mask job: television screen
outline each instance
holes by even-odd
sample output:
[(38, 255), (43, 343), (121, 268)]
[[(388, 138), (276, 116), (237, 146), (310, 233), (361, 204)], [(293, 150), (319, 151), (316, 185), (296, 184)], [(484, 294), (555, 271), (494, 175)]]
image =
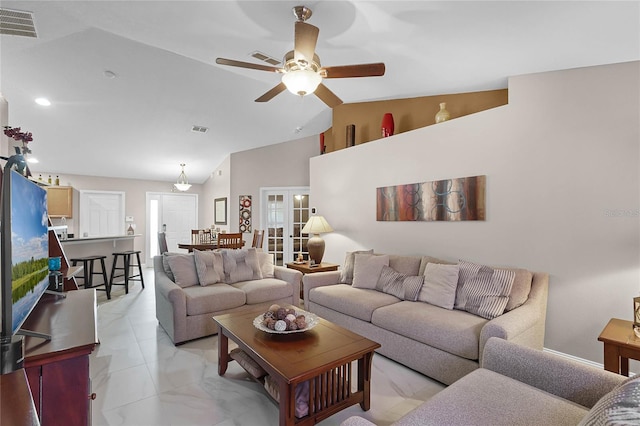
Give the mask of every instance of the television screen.
[(12, 334), (16, 332), (20, 327), (49, 285), (48, 257), (49, 259), (48, 232), (47, 192), (42, 188), (12, 169), (10, 176), (4, 175), (10, 178), (10, 212), (9, 223), (5, 220), (4, 232), (7, 232), (6, 224), (9, 224), (11, 265)]

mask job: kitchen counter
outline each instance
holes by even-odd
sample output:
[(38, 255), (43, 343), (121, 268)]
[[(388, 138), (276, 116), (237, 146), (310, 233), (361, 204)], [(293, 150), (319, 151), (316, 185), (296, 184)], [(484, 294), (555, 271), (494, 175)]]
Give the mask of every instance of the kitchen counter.
[(123, 240), (130, 239), (141, 236), (143, 234), (136, 234), (132, 235), (107, 236), (95, 237), (73, 238), (69, 238), (65, 240), (59, 240), (64, 245), (68, 244), (89, 243), (105, 241), (113, 241), (115, 247), (115, 242), (119, 240)]

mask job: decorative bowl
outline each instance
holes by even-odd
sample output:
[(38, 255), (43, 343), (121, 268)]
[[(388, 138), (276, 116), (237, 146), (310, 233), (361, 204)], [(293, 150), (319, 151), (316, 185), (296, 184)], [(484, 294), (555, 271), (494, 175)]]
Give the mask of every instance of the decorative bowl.
[(303, 329), (278, 331), (270, 329), (262, 324), (263, 318), (264, 320), (263, 314), (258, 315), (253, 321), (253, 325), (258, 329), (265, 332), (273, 334), (285, 334), (298, 333), (305, 332), (312, 329), (319, 323), (319, 319), (315, 314), (301, 310), (297, 310), (295, 315), (304, 315), (307, 323), (307, 327)]

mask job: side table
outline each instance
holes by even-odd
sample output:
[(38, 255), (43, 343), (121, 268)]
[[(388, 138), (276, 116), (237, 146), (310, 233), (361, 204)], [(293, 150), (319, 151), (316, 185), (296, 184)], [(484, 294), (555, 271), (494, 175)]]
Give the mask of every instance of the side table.
[[(286, 264), (286, 268), (294, 269), (300, 271), (303, 275), (313, 273), (319, 272), (336, 271), (338, 270), (339, 265), (335, 264), (322, 262), (318, 265), (312, 266), (308, 262), (300, 263), (291, 262)], [(301, 281), (300, 288), (300, 299), (303, 300), (303, 286)]]
[(633, 322), (614, 318), (609, 321), (597, 339), (604, 343), (604, 366), (605, 370), (626, 376), (629, 376), (629, 359), (640, 360), (640, 338), (636, 337), (632, 328)]

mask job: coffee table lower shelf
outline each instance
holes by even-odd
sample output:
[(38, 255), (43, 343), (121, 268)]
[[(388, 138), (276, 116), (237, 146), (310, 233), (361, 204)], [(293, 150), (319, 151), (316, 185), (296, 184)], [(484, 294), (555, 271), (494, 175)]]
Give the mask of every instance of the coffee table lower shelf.
[[(256, 314), (227, 314), (213, 317), (219, 327), (218, 358), (218, 374), (224, 375), (231, 357), (229, 353), (229, 338), (271, 377), (277, 388), (277, 395), (266, 392), (279, 406), (279, 425), (313, 425), (352, 405), (359, 404), (364, 411), (370, 410), (370, 395), (371, 365), (374, 352), (381, 345), (322, 319), (315, 329), (295, 335), (270, 335), (254, 328), (250, 321)], [(301, 417), (296, 417), (296, 398), (299, 412), (306, 400), (306, 410), (302, 409)], [(293, 356), (299, 356), (299, 362), (291, 362)], [(255, 379), (264, 385), (264, 377)]]

